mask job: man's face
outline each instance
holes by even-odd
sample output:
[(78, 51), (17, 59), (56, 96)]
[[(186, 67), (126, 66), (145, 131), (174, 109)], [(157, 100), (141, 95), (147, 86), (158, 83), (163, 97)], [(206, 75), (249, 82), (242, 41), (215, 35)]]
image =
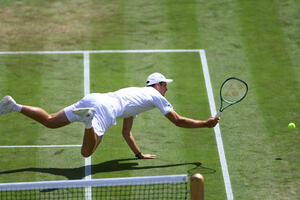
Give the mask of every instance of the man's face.
[(162, 83), (157, 83), (156, 85), (156, 89), (160, 92), (163, 97), (168, 89), (167, 88), (167, 83), (165, 82), (160, 82)]

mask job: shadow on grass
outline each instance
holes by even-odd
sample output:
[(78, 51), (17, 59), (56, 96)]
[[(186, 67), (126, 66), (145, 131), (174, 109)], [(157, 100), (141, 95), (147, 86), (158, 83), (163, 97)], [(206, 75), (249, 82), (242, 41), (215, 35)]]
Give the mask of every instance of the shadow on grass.
[[(175, 164), (162, 165), (152, 166), (137, 166), (140, 164), (137, 162), (131, 162), (138, 159), (120, 159), (116, 160), (107, 161), (102, 163), (91, 165), (91, 174), (119, 171), (128, 170), (140, 170), (160, 168), (165, 168), (181, 166), (186, 165), (190, 165), (195, 166), (186, 172), (190, 175), (196, 173), (207, 174), (211, 174), (216, 172), (216, 170), (209, 168), (203, 167), (200, 162), (183, 163)], [(71, 180), (77, 179), (81, 179), (85, 177), (85, 166), (75, 168), (32, 168), (34, 167), (28, 168), (17, 169), (13, 170), (1, 171), (0, 175), (4, 174), (8, 174), (22, 172), (31, 172), (46, 173), (55, 175), (64, 176), (68, 179)]]

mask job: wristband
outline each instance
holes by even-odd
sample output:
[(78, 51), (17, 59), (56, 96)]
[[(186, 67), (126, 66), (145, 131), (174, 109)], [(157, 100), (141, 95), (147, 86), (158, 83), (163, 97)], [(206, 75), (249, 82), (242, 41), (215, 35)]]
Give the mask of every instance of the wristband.
[(142, 152), (140, 152), (134, 155), (138, 158), (141, 158)]

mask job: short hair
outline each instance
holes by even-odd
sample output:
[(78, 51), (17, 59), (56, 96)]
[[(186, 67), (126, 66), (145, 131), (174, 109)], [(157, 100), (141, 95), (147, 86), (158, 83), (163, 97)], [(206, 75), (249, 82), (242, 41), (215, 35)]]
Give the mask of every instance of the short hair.
[[(155, 84), (149, 85), (146, 86), (148, 87), (154, 87), (156, 83)], [(159, 82), (159, 83), (161, 86), (163, 82)]]

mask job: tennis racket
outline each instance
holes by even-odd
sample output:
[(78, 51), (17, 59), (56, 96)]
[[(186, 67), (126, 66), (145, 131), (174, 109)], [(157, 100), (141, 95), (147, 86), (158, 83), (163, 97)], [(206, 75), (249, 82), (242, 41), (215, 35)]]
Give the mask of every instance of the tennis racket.
[(218, 112), (215, 116), (215, 118), (219, 117), (222, 112), (227, 108), (232, 105), (236, 104), (241, 101), (246, 97), (248, 90), (248, 86), (246, 82), (240, 79), (233, 77), (226, 79), (221, 86), (220, 91), (220, 97), (221, 101), (220, 108)]

